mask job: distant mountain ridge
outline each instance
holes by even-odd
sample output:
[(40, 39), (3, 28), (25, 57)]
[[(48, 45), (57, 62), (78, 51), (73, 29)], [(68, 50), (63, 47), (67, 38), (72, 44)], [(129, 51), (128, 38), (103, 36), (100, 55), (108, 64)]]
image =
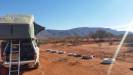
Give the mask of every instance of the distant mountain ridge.
[(78, 27), (80, 28), (76, 28), (65, 30), (55, 30), (49, 29), (41, 32), (36, 36), (40, 39), (54, 38), (62, 38), (70, 36), (83, 36), (81, 37), (89, 35), (89, 33), (94, 32), (95, 32), (100, 29), (105, 30), (107, 32), (109, 32), (115, 35), (125, 34), (123, 33), (126, 31), (118, 31), (110, 28), (106, 28), (94, 27)]

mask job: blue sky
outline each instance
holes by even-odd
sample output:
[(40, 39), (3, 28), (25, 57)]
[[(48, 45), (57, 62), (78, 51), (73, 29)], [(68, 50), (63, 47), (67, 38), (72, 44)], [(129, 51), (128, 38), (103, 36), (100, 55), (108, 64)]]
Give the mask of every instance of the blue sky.
[(131, 21), (133, 20), (133, 0), (0, 0), (0, 15), (13, 14), (33, 14), (35, 17), (36, 22), (37, 22), (42, 25), (43, 25), (48, 29), (61, 29), (61, 30), (74, 28), (79, 27), (107, 27), (119, 30), (126, 30), (127, 28), (127, 24)]

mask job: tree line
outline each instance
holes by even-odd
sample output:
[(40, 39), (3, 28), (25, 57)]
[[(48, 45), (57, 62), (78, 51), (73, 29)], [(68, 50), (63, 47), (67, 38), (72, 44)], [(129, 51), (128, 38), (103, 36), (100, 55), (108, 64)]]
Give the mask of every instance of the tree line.
[(115, 36), (113, 33), (105, 31), (105, 30), (100, 29), (95, 32), (93, 32), (89, 33), (89, 38), (91, 38), (95, 40), (103, 40), (108, 38), (109, 39)]

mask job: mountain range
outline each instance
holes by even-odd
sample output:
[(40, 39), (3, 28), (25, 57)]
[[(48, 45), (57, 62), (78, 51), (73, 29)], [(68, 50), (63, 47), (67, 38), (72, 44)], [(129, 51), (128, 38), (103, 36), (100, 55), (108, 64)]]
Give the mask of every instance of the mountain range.
[(126, 31), (119, 31), (109, 28), (94, 27), (78, 27), (80, 28), (76, 28), (65, 30), (60, 30), (48, 29), (40, 32), (37, 36), (39, 39), (43, 39), (54, 38), (62, 38), (70, 36), (82, 36), (83, 37), (88, 35), (93, 32), (93, 33), (100, 29), (105, 30), (107, 32), (109, 32), (115, 35), (125, 34), (123, 33)]

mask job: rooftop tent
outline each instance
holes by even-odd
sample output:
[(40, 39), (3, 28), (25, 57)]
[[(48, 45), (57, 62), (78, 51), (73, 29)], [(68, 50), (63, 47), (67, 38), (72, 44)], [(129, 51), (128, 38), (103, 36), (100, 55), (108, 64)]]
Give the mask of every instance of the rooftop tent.
[[(34, 17), (31, 15), (9, 15), (7, 16), (0, 17), (0, 39), (22, 39), (35, 38), (35, 33), (37, 34), (41, 29), (42, 31), (41, 27), (42, 26), (38, 27), (39, 25), (36, 24), (36, 26), (34, 22)], [(35, 26), (35, 30), (34, 28)]]

